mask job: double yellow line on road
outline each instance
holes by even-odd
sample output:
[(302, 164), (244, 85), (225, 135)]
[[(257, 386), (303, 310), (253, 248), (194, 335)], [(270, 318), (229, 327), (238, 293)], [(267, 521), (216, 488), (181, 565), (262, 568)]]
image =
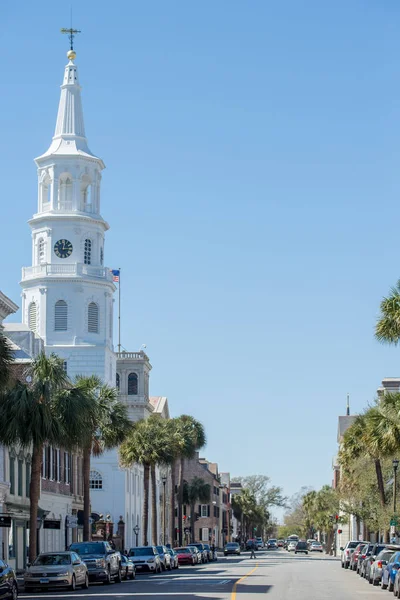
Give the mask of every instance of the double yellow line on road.
[(259, 565), (257, 563), (255, 567), (248, 573), (237, 581), (235, 583), (233, 587), (233, 589), (231, 593), (231, 600), (236, 600), (237, 588), (237, 586), (253, 573), (255, 572)]

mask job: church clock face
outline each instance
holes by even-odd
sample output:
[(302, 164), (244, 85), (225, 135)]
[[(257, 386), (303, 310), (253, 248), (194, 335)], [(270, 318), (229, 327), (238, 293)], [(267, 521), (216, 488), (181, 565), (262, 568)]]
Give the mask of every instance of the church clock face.
[(68, 257), (71, 256), (73, 249), (72, 243), (69, 241), (65, 239), (61, 239), (56, 242), (54, 246), (54, 252), (56, 256), (63, 259)]

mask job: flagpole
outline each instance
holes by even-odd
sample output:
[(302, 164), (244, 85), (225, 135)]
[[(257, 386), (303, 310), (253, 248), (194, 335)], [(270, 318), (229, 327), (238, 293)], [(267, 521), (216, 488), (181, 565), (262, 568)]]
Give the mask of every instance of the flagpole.
[(118, 300), (118, 353), (122, 352), (121, 351), (121, 268), (119, 268), (119, 273)]

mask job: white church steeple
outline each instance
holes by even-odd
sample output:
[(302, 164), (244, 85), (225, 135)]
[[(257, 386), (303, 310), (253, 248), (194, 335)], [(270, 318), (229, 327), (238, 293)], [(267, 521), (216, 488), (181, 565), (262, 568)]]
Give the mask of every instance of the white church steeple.
[(23, 300), (23, 320), (45, 340), (46, 351), (53, 351), (65, 358), (70, 376), (79, 373), (95, 373), (108, 383), (115, 384), (115, 356), (113, 352), (113, 294), (115, 290), (110, 269), (104, 266), (104, 253), (105, 233), (109, 227), (100, 214), (101, 172), (105, 166), (102, 160), (90, 151), (86, 139), (78, 72), (74, 61), (77, 56), (72, 47), (67, 56), (69, 61), (65, 68), (54, 136), (48, 150), (35, 160), (38, 170), (38, 209), (29, 222), (32, 233), (32, 266), (24, 268), (22, 276)]

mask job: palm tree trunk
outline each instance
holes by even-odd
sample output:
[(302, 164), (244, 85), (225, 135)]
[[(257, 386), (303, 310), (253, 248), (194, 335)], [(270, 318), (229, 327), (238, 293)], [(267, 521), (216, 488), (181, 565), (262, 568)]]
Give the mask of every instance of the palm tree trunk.
[(170, 507), (171, 511), (170, 516), (170, 538), (172, 547), (174, 547), (176, 542), (175, 535), (175, 503), (176, 497), (175, 488), (176, 484), (175, 469), (175, 460), (171, 466), (171, 503)]
[(196, 521), (195, 516), (195, 503), (192, 503), (190, 506), (191, 526), (191, 541), (193, 544), (196, 540), (195, 535), (195, 525)]
[(83, 541), (90, 541), (91, 537), (91, 530), (89, 521), (90, 517), (90, 473), (91, 451), (90, 447), (83, 450), (83, 502), (84, 506), (83, 511), (84, 512), (83, 519)]
[(153, 463), (151, 466), (151, 491), (152, 513), (152, 544), (156, 546), (158, 542), (157, 529), (158, 522), (157, 505), (157, 499), (156, 476), (156, 468)]
[(30, 526), (29, 549), (29, 562), (32, 563), (35, 559), (37, 555), (37, 541), (38, 531), (37, 527), (38, 509), (40, 494), (41, 471), (42, 463), (43, 445), (38, 445), (40, 446), (33, 447), (31, 469), (30, 492)]
[(378, 489), (379, 493), (380, 501), (382, 507), (385, 507), (386, 503), (385, 495), (383, 478), (382, 473), (381, 463), (379, 459), (375, 459), (375, 468), (376, 472)]
[(180, 458), (178, 479), (179, 481), (179, 485), (178, 508), (178, 532), (179, 546), (182, 546), (182, 542), (183, 538), (182, 534), (183, 512), (183, 502), (184, 480), (184, 458)]
[(148, 546), (148, 531), (149, 509), (149, 485), (150, 465), (144, 463), (144, 486), (143, 509), (142, 520), (143, 542), (143, 546)]

